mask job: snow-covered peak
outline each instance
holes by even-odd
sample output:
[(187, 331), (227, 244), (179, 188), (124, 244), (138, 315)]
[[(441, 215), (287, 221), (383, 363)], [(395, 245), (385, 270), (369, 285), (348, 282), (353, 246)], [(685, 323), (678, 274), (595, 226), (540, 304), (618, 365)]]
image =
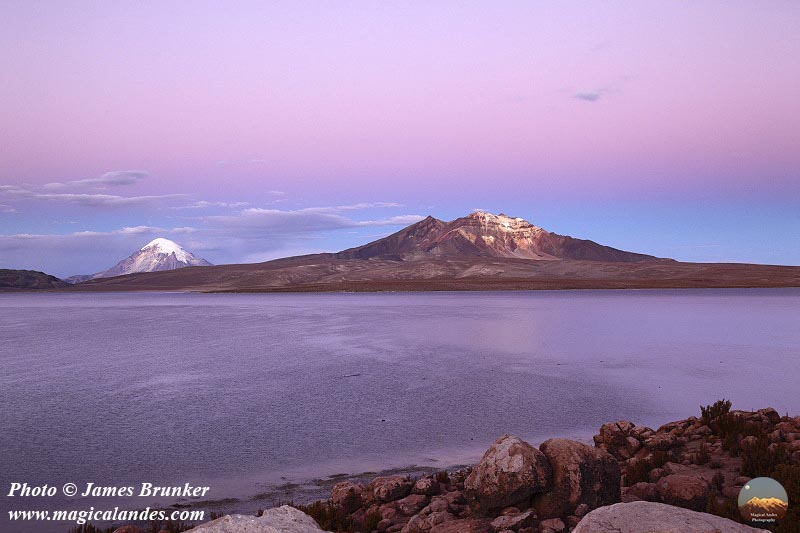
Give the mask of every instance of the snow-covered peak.
[(186, 251), (179, 245), (173, 241), (163, 238), (157, 238), (141, 248), (141, 251), (151, 251), (157, 253), (161, 253), (166, 255), (175, 254), (176, 259), (183, 262), (189, 262), (189, 257)]
[(535, 227), (523, 219), (518, 217), (510, 217), (502, 213), (498, 215), (483, 211), (475, 211), (469, 216), (479, 220), (484, 223), (489, 223), (495, 225), (504, 230), (509, 231), (522, 228)]

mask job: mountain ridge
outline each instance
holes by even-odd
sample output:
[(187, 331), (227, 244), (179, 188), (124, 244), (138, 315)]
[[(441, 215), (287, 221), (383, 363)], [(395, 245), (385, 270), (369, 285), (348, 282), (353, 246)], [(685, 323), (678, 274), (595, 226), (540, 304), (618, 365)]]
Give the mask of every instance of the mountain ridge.
[(484, 211), (477, 211), (449, 222), (445, 222), (430, 216), (387, 237), (333, 254), (339, 259), (393, 258), (399, 260), (413, 260), (428, 257), (488, 257), (517, 258), (535, 260), (561, 260), (565, 259), (619, 262), (633, 262), (663, 260), (653, 256), (620, 250), (591, 241), (552, 233), (521, 218), (508, 216), (504, 214), (495, 215)]
[(125, 275), (88, 281), (74, 288), (81, 291), (178, 290), (209, 292), (349, 292), (604, 289), (800, 287), (800, 267), (763, 265), (700, 263), (685, 263), (616, 249), (593, 242), (551, 233), (522, 219), (477, 212), (448, 222), (429, 216), (388, 236), (357, 247), (338, 252), (289, 257), (253, 264), (234, 264)]

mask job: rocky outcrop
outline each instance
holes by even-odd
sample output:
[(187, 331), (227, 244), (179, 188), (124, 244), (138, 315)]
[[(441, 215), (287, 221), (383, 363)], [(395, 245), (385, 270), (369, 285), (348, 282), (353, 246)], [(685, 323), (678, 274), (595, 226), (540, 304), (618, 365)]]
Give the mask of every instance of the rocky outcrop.
[(283, 506), (266, 510), (261, 517), (241, 515), (229, 515), (197, 526), (191, 530), (206, 533), (306, 533), (323, 532), (314, 519), (294, 507)]
[(754, 528), (720, 517), (659, 503), (647, 502), (634, 502), (617, 504), (596, 509), (584, 517), (574, 530), (574, 533), (684, 533), (688, 532), (701, 533), (754, 533), (767, 531)]
[(529, 444), (514, 436), (504, 435), (496, 440), (487, 451), (479, 463), (474, 468), (465, 481), (465, 493), (469, 501), (477, 508), (485, 512), (525, 502), (534, 494), (546, 491), (550, 488), (552, 477), (552, 468), (544, 454)]
[(592, 508), (620, 502), (620, 468), (614, 457), (600, 449), (589, 446), (582, 443), (565, 439), (551, 439), (543, 443), (540, 448), (553, 470), (553, 489), (537, 496), (534, 500), (534, 505), (540, 516), (559, 517), (572, 514), (578, 505), (585, 504)]
[(700, 477), (677, 474), (673, 474), (660, 479), (656, 485), (658, 496), (663, 503), (671, 505), (699, 511), (705, 510), (706, 505), (706, 500), (711, 488), (710, 484)]

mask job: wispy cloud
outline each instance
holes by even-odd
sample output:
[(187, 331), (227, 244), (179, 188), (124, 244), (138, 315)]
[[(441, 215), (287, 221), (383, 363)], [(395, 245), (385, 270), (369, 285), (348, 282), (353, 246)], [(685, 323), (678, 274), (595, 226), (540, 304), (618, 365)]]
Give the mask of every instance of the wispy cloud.
[(604, 92), (603, 90), (597, 90), (595, 91), (590, 91), (578, 92), (573, 95), (573, 98), (589, 102), (595, 102), (599, 100), (603, 96)]
[(292, 210), (253, 208), (245, 209), (235, 215), (203, 217), (204, 222), (214, 225), (219, 225), (229, 229), (248, 230), (253, 234), (263, 235), (290, 234), (297, 234), (320, 231), (328, 231), (346, 228), (377, 226), (406, 225), (424, 219), (419, 215), (404, 215), (368, 220), (356, 220), (342, 214), (353, 210), (377, 207), (393, 207), (399, 204), (387, 203), (366, 203), (349, 205), (325, 207), (314, 207)]
[(166, 200), (186, 198), (190, 195), (184, 194), (150, 195), (134, 196), (130, 197), (100, 193), (82, 193), (48, 192), (31, 188), (24, 188), (17, 186), (2, 185), (0, 189), (0, 196), (13, 201), (39, 201), (56, 202), (94, 207), (124, 207), (158, 203)]
[(3, 204), (0, 204), (0, 213), (16, 213), (17, 211), (14, 207), (7, 205)]
[(222, 202), (202, 201), (198, 201), (191, 204), (183, 206), (177, 206), (172, 209), (200, 209), (217, 207), (232, 208), (238, 208), (247, 206), (250, 203), (246, 202)]
[(53, 182), (44, 185), (43, 188), (49, 190), (55, 190), (85, 188), (89, 187), (94, 188), (105, 188), (126, 185), (132, 185), (149, 176), (149, 172), (142, 170), (124, 170), (107, 172), (99, 177), (61, 182)]

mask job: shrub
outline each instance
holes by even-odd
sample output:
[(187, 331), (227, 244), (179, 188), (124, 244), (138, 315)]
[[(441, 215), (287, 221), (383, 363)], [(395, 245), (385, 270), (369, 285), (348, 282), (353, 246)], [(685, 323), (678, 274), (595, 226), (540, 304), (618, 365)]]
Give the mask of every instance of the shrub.
[(712, 484), (718, 491), (721, 491), (723, 487), (725, 480), (725, 476), (722, 472), (718, 472), (713, 475), (711, 482)]
[(773, 473), (779, 465), (788, 463), (789, 459), (785, 445), (779, 444), (771, 447), (768, 438), (762, 435), (757, 438), (756, 443), (743, 447), (740, 451), (740, 456), (742, 460), (742, 464), (740, 470), (743, 475), (751, 477), (773, 477)]
[(708, 425), (712, 420), (716, 420), (721, 416), (729, 413), (732, 403), (730, 400), (720, 399), (713, 404), (705, 407), (701, 406), (701, 418), (704, 425)]
[(366, 514), (364, 520), (363, 531), (370, 532), (378, 529), (378, 523), (383, 519), (379, 511), (375, 509), (373, 509)]
[(695, 464), (702, 465), (709, 463), (711, 459), (711, 455), (707, 445), (704, 441), (695, 453), (693, 458)]
[(624, 486), (630, 486), (639, 482), (649, 482), (649, 472), (655, 468), (660, 468), (666, 463), (673, 459), (673, 453), (662, 451), (654, 451), (651, 455), (633, 462), (627, 466), (624, 477)]
[(314, 501), (307, 505), (291, 505), (314, 518), (322, 529), (340, 533), (352, 531), (352, 520), (348, 514), (341, 508), (333, 505), (331, 501)]
[(787, 514), (779, 523), (775, 531), (782, 533), (796, 532), (800, 530), (800, 507), (795, 502), (800, 502), (800, 465), (780, 464), (774, 469), (772, 477), (782, 484), (786, 490), (790, 504)]
[(708, 496), (706, 502), (706, 512), (718, 516), (732, 520), (736, 522), (742, 522), (738, 507), (737, 501), (734, 499), (727, 498), (720, 502), (715, 493), (711, 492)]

